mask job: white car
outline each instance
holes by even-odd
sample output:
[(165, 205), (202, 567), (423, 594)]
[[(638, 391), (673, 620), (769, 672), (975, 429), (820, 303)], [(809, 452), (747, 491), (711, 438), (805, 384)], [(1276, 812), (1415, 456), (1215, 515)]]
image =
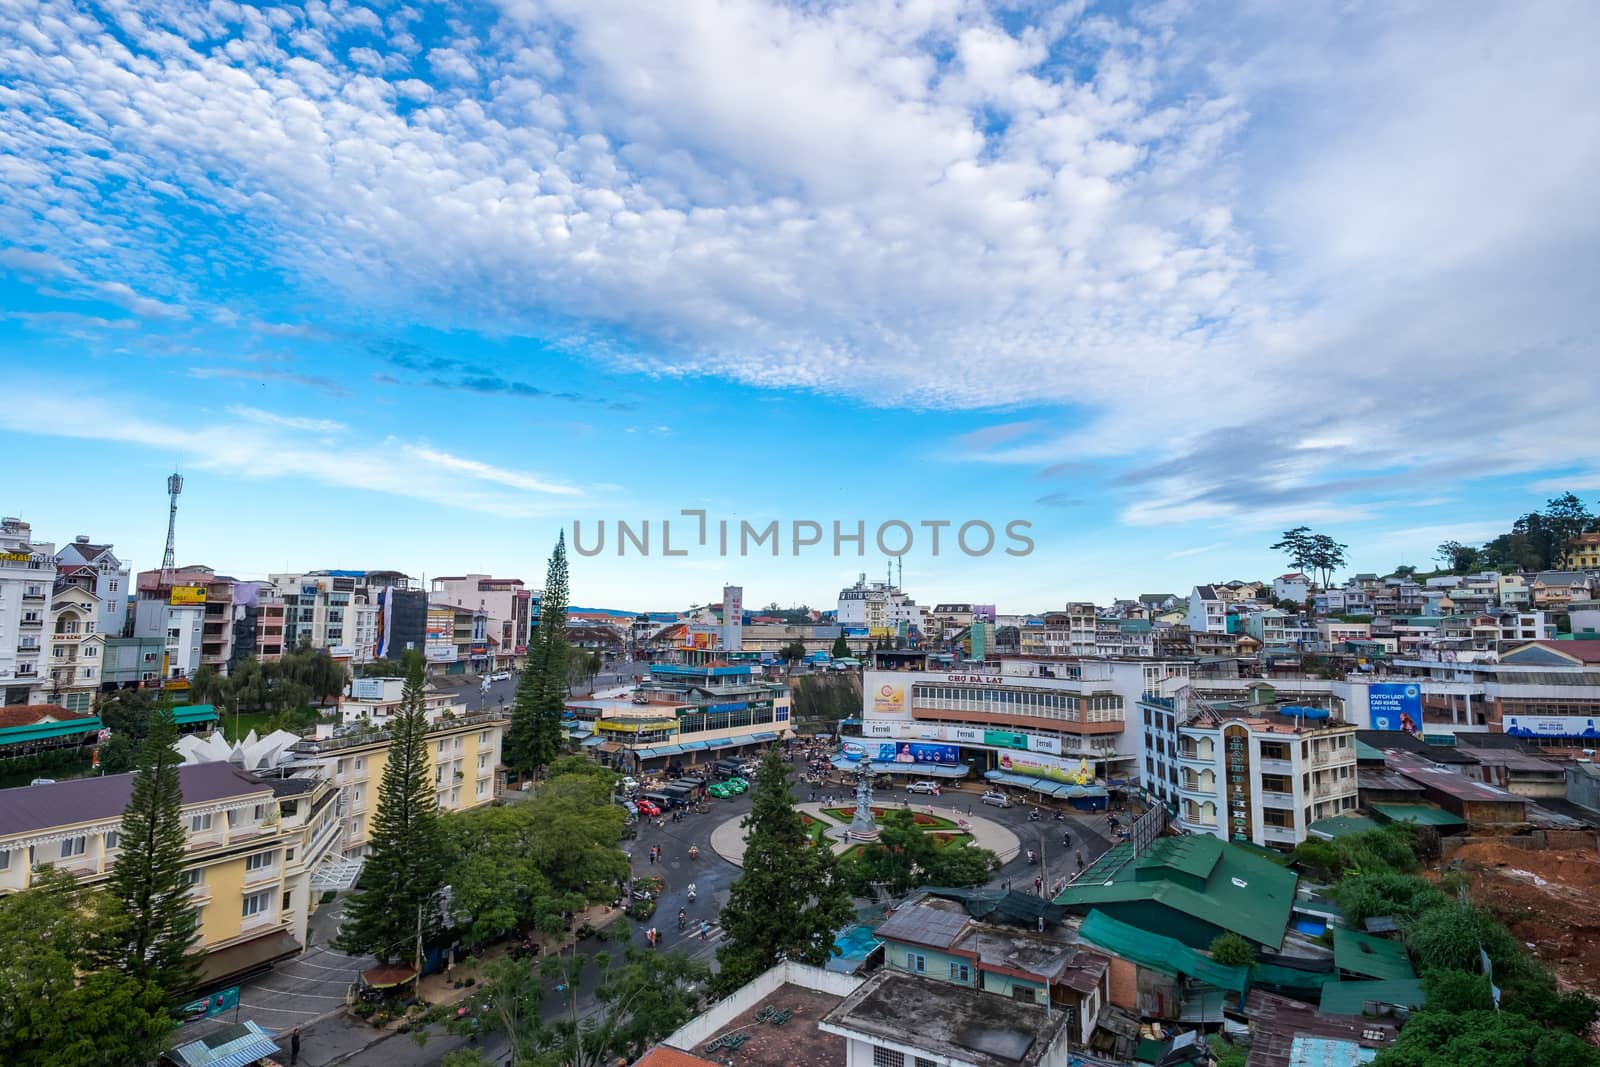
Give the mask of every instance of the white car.
[(913, 782), (907, 785), (905, 791), (909, 794), (918, 794), (939, 795), (940, 789), (937, 783), (925, 780)]
[(509, 680), (512, 674), (508, 671), (500, 671), (490, 674), (488, 679), (492, 682), (497, 682)]
[(995, 791), (984, 792), (981, 799), (984, 804), (1007, 808), (1011, 806), (1010, 799), (1005, 794)]
[(639, 787), (639, 782), (631, 776), (622, 778), (620, 783), (621, 787), (625, 793), (630, 795), (637, 791)]

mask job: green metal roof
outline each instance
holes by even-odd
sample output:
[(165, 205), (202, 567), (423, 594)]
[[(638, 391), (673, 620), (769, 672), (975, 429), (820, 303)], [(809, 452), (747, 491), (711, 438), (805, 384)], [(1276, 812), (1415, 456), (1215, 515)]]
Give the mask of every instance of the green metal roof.
[(1340, 1015), (1361, 1015), (1365, 1004), (1371, 1002), (1421, 1008), (1426, 1001), (1420, 980), (1414, 978), (1382, 981), (1336, 981), (1321, 986), (1320, 1011)]
[(1335, 927), (1333, 934), (1335, 967), (1339, 970), (1379, 980), (1396, 980), (1415, 979), (1416, 975), (1403, 943), (1343, 928)]
[(1309, 971), (1275, 964), (1257, 963), (1251, 967), (1252, 985), (1282, 990), (1292, 990), (1300, 992), (1313, 992), (1337, 981), (1338, 977), (1334, 971)]
[(180, 706), (172, 708), (175, 723), (179, 725), (187, 725), (215, 720), (218, 716), (215, 707), (210, 704)]
[(1467, 825), (1463, 819), (1436, 806), (1424, 804), (1395, 804), (1371, 804), (1371, 810), (1376, 814), (1382, 816), (1385, 821), (1394, 822), (1410, 821), (1423, 825), (1430, 825), (1440, 827), (1458, 827)]
[(1384, 761), (1385, 757), (1382, 751), (1357, 739), (1356, 744), (1356, 755), (1358, 760)]
[(1367, 816), (1355, 815), (1330, 816), (1311, 823), (1308, 828), (1310, 833), (1334, 838), (1348, 834), (1361, 832), (1378, 828), (1380, 824)]
[(1124, 923), (1101, 911), (1090, 911), (1079, 930), (1080, 938), (1126, 960), (1169, 974), (1186, 976), (1243, 997), (1249, 986), (1249, 968), (1222, 964), (1172, 938)]
[(1298, 877), (1295, 873), (1235, 845), (1206, 835), (1157, 839), (1134, 863), (1131, 845), (1119, 845), (1063, 890), (1054, 903), (1081, 908), (1110, 903), (1153, 902), (1273, 948), (1281, 945), (1292, 907)]
[(24, 743), (97, 732), (102, 726), (101, 720), (96, 716), (46, 723), (36, 723), (0, 729), (0, 746)]

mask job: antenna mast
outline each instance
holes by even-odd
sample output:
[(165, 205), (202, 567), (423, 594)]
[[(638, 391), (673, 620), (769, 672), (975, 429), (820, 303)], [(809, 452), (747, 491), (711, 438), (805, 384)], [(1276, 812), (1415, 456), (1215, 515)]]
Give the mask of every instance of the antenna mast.
[(178, 505), (178, 499), (183, 487), (183, 477), (175, 471), (167, 480), (167, 488), (170, 500), (168, 529), (162, 566), (161, 583), (163, 587), (170, 587), (175, 567), (175, 524)]

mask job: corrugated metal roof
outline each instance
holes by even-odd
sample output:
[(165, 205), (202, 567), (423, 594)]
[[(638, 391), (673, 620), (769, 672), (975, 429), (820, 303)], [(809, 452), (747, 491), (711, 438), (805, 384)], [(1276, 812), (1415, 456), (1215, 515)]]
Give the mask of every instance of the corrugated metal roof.
[[(133, 773), (70, 780), (44, 785), (33, 785), (0, 790), (0, 836), (28, 833), (60, 826), (115, 818), (123, 812), (131, 795)], [(227, 763), (210, 762), (179, 767), (184, 805), (192, 805), (255, 793), (271, 793), (269, 784)]]
[(1337, 969), (1371, 978), (1385, 981), (1411, 979), (1416, 977), (1404, 945), (1400, 942), (1343, 928), (1335, 928), (1333, 932), (1334, 962)]
[(954, 901), (939, 901), (935, 903), (924, 902), (904, 907), (896, 911), (876, 929), (875, 934), (880, 940), (901, 941), (937, 948), (949, 948), (967, 927), (970, 919), (964, 904)]
[(1329, 1014), (1348, 1015), (1363, 1015), (1365, 1004), (1398, 1005), (1414, 1008), (1424, 1006), (1425, 998), (1420, 979), (1405, 979), (1370, 981), (1335, 981), (1321, 986), (1320, 1010)]
[(1435, 806), (1424, 804), (1373, 804), (1370, 808), (1390, 822), (1412, 822), (1422, 825), (1453, 828), (1467, 825), (1464, 819)]
[(1172, 938), (1124, 923), (1096, 909), (1090, 912), (1079, 930), (1079, 936), (1085, 941), (1126, 960), (1169, 974), (1182, 975), (1243, 996), (1249, 987), (1250, 973), (1248, 968), (1221, 964)]

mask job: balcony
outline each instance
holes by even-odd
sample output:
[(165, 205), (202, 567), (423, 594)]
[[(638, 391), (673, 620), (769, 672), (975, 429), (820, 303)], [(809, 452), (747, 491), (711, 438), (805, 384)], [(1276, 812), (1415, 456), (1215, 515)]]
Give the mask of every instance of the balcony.
[(244, 886), (251, 886), (277, 880), (282, 872), (279, 864), (275, 858), (271, 864), (252, 870), (246, 870), (243, 880)]
[(1293, 827), (1267, 825), (1260, 827), (1261, 835), (1265, 841), (1295, 845), (1300, 839), (1298, 833)]
[(1208, 798), (1214, 798), (1216, 793), (1216, 781), (1214, 776), (1208, 776), (1180, 774), (1178, 786), (1180, 792)]
[(1191, 832), (1204, 833), (1209, 833), (1215, 830), (1218, 825), (1215, 816), (1206, 816), (1197, 812), (1191, 816), (1187, 814), (1180, 814), (1178, 820), (1180, 827)]
[(1256, 763), (1256, 769), (1263, 774), (1291, 775), (1295, 772), (1294, 762), (1290, 759), (1260, 758)]
[(1177, 751), (1177, 759), (1183, 763), (1190, 763), (1209, 768), (1215, 765), (1215, 749), (1209, 750), (1198, 746), (1186, 748), (1180, 744)]
[(45, 621), (41, 618), (28, 618), (24, 617), (19, 623), (19, 628), (25, 630), (42, 630)]
[(1264, 808), (1272, 808), (1282, 810), (1292, 810), (1297, 806), (1292, 793), (1263, 791), (1260, 795), (1261, 803)]

